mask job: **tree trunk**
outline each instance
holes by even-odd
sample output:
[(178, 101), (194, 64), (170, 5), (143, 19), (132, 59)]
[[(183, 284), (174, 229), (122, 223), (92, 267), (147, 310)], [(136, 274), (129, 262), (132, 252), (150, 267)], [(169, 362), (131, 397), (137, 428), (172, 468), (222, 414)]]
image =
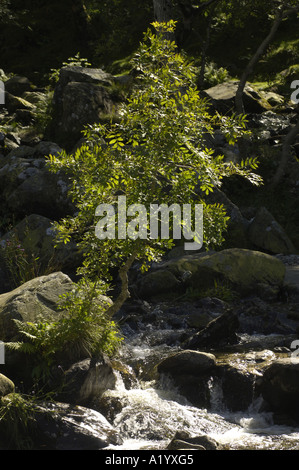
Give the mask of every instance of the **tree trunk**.
[(172, 9), (171, 0), (153, 0), (154, 14), (155, 21), (160, 22), (167, 22), (171, 20), (172, 18)]
[(274, 21), (271, 28), (270, 32), (260, 45), (255, 53), (249, 62), (240, 80), (236, 94), (235, 101), (236, 110), (238, 114), (244, 114), (243, 94), (246, 83), (256, 64), (261, 56), (263, 54), (275, 35), (284, 16), (284, 10), (282, 9), (277, 12), (277, 13)]
[(85, 5), (84, 0), (72, 0), (71, 5), (71, 10), (72, 10), (75, 27), (80, 38), (80, 40), (86, 43), (88, 39), (88, 16)]
[(214, 11), (209, 14), (208, 23), (206, 31), (206, 37), (204, 41), (203, 40), (202, 51), (201, 64), (200, 73), (198, 81), (199, 89), (203, 88), (204, 83), (204, 79), (206, 64), (207, 51), (209, 47), (210, 42), (211, 24)]
[(110, 319), (116, 314), (122, 306), (127, 299), (130, 298), (128, 272), (136, 258), (139, 248), (139, 244), (136, 240), (136, 244), (131, 255), (128, 258), (124, 264), (119, 270), (119, 275), (121, 283), (121, 290), (118, 296), (112, 305), (107, 309), (106, 313)]
[(290, 154), (291, 146), (294, 142), (298, 133), (299, 133), (299, 117), (298, 120), (295, 126), (291, 128), (291, 129), (285, 138), (283, 145), (282, 151), (282, 155), (280, 163), (274, 176), (271, 183), (272, 187), (274, 187), (279, 183), (281, 179), (284, 175), (289, 158)]

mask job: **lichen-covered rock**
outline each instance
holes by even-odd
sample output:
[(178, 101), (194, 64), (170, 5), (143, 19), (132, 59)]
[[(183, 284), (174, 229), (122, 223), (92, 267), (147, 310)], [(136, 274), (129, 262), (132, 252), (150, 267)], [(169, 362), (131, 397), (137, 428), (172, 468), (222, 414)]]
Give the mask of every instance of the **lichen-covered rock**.
[(0, 398), (14, 392), (15, 388), (15, 386), (13, 382), (7, 377), (4, 375), (0, 373)]
[[(142, 292), (142, 285), (147, 283), (151, 278), (155, 278), (153, 273), (158, 272), (161, 280), (165, 274), (165, 279), (169, 278), (169, 272), (181, 283), (181, 287), (185, 289), (191, 288), (202, 293), (218, 285), (220, 286), (225, 285), (227, 289), (237, 292), (242, 295), (248, 295), (252, 293), (256, 293), (258, 286), (270, 286), (278, 292), (284, 282), (285, 272), (285, 266), (280, 260), (272, 256), (259, 251), (237, 248), (232, 248), (218, 252), (196, 253), (198, 254), (187, 255), (162, 263), (142, 278), (139, 282), (140, 287), (139, 292)], [(158, 289), (163, 289), (167, 292), (167, 283), (165, 283)], [(217, 298), (217, 287), (214, 294)], [(172, 285), (176, 286), (174, 280)]]
[(54, 109), (53, 114), (54, 118), (49, 128), (49, 134), (53, 140), (71, 149), (82, 136), (82, 131), (85, 125), (97, 123), (104, 117), (113, 113), (115, 107), (109, 92), (109, 87), (114, 81), (113, 76), (100, 69), (92, 69), (74, 66), (70, 66), (61, 68), (59, 80), (56, 86), (54, 94), (53, 103)]
[(0, 295), (0, 339), (3, 341), (13, 341), (17, 334), (17, 330), (13, 320), (14, 319), (20, 320), (26, 322), (36, 322), (42, 319), (46, 321), (54, 320), (63, 314), (58, 308), (61, 296), (70, 292), (73, 288), (73, 284), (70, 278), (61, 272), (57, 272), (46, 276), (42, 276), (31, 280), (20, 286), (14, 290)]
[[(285, 267), (282, 262), (271, 256), (261, 252), (244, 249), (236, 249), (232, 248), (215, 253), (201, 258), (197, 264), (195, 255), (195, 265), (191, 259), (192, 273), (190, 283), (194, 286), (200, 287), (200, 285), (205, 283), (205, 279), (210, 277), (222, 279), (232, 284), (239, 292), (244, 294), (255, 291), (257, 285), (261, 283), (279, 286), (283, 284), (285, 273)], [(185, 264), (183, 258), (180, 263), (180, 269), (183, 269)], [(186, 267), (191, 266), (187, 259)]]
[[(235, 98), (239, 81), (232, 80), (227, 82), (219, 84), (208, 89), (204, 90), (204, 94), (209, 98), (213, 107), (219, 112), (225, 114), (234, 112), (235, 106)], [(246, 113), (260, 113), (271, 108), (270, 104), (248, 83), (245, 87), (243, 94), (243, 100)]]

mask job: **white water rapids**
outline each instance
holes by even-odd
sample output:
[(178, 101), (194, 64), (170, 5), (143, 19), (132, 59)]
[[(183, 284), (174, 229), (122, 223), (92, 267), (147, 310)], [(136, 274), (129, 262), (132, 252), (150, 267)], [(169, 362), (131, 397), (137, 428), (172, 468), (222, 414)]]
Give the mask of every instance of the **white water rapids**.
[[(258, 411), (261, 405), (259, 400), (252, 404), (246, 412), (231, 413), (222, 408), (221, 383), (215, 383), (211, 377), (210, 385), (212, 410), (200, 409), (191, 405), (177, 391), (173, 386), (170, 380), (166, 378), (158, 383), (154, 380), (140, 380), (133, 388), (127, 389), (120, 375), (116, 388), (105, 393), (106, 397), (116, 400), (121, 404), (120, 411), (116, 415), (112, 424), (124, 441), (122, 445), (109, 448), (119, 450), (165, 450), (177, 430), (183, 430), (194, 436), (205, 434), (216, 441), (222, 448), (232, 450), (299, 450), (299, 427), (274, 424), (272, 413)], [(128, 363), (139, 364), (140, 369), (151, 361), (156, 362), (170, 354), (175, 352), (174, 348), (161, 343), (152, 347), (149, 334), (142, 337), (142, 335), (135, 335), (127, 341), (124, 354), (124, 358)], [(163, 330), (163, 336), (167, 339), (167, 331)], [(159, 333), (153, 331), (152, 339)]]

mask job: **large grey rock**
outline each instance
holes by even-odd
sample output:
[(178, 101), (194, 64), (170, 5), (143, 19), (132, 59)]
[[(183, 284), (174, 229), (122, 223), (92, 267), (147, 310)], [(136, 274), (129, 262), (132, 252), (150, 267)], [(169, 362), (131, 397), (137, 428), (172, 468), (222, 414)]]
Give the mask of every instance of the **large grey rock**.
[(119, 445), (123, 442), (120, 436), (110, 423), (106, 419), (106, 418), (97, 411), (80, 406), (69, 406), (62, 403), (57, 403), (54, 405), (49, 403), (47, 406), (40, 406), (37, 413), (37, 424), (39, 431), (39, 436), (38, 441), (44, 442), (50, 450), (99, 450), (107, 448), (110, 445)]
[(14, 392), (15, 390), (15, 386), (13, 382), (7, 377), (4, 375), (0, 373), (0, 399), (4, 396)]
[(49, 275), (36, 278), (29, 281), (12, 291), (0, 295), (0, 338), (3, 342), (14, 340), (17, 336), (17, 330), (13, 320), (16, 319), (26, 322), (51, 321), (57, 320), (64, 312), (59, 311), (58, 306), (61, 300), (60, 296), (66, 294), (72, 290), (74, 286), (70, 278), (61, 272), (57, 272)]
[(265, 370), (259, 384), (259, 389), (264, 399), (273, 411), (282, 412), (287, 414), (298, 421), (299, 419), (299, 362), (297, 356), (293, 358), (287, 358), (278, 360), (274, 362), (269, 366)]
[[(235, 106), (235, 98), (239, 81), (232, 81), (234, 80), (219, 84), (204, 91), (205, 96), (208, 97), (213, 107), (221, 113), (225, 114), (234, 112)], [(260, 113), (272, 107), (267, 102), (249, 83), (245, 87), (243, 95), (243, 100), (246, 113)]]
[(94, 399), (99, 399), (106, 390), (115, 388), (117, 377), (110, 361), (105, 355), (102, 355), (97, 358), (86, 359), (72, 365), (69, 369), (64, 372), (62, 392), (59, 396), (60, 400), (68, 403), (84, 405), (90, 405)]
[(25, 92), (32, 91), (34, 90), (34, 86), (33, 86), (28, 78), (23, 76), (15, 75), (14, 75), (5, 82), (5, 87), (6, 89), (9, 93), (18, 97), (22, 97)]
[[(12, 213), (18, 218), (22, 218), (29, 214), (33, 213), (49, 217), (55, 220), (59, 219), (72, 212), (73, 207), (68, 197), (68, 178), (61, 173), (54, 174), (50, 172), (46, 166), (46, 162), (44, 158), (35, 158), (34, 154), (37, 150), (28, 146), (22, 146), (9, 154), (6, 158), (0, 160), (0, 201), (3, 206), (2, 213)], [(27, 155), (19, 156), (22, 151)]]
[(197, 351), (186, 350), (186, 351), (179, 352), (163, 360), (157, 365), (157, 370), (161, 378), (166, 375), (170, 377), (181, 395), (188, 399), (194, 406), (203, 407), (210, 407), (210, 395), (209, 380), (215, 369), (215, 356), (211, 354)]
[[(28, 420), (25, 433), (22, 428), (18, 428), (19, 434), (19, 441), (16, 441), (14, 436), (9, 435), (7, 423), (4, 420), (0, 421), (1, 448), (10, 450), (23, 449), (21, 439), (26, 440), (28, 450), (28, 441), (31, 445), (32, 450), (99, 450), (104, 449), (111, 445), (120, 445), (123, 441), (117, 432), (102, 414), (94, 410), (79, 406), (75, 406), (57, 402), (27, 402), (26, 398), (20, 397), (26, 407), (27, 404)], [(3, 399), (3, 403), (13, 408), (13, 402), (8, 394)]]
[(258, 211), (248, 227), (248, 236), (249, 240), (257, 249), (261, 249), (273, 254), (291, 254), (296, 252), (295, 248), (282, 226), (277, 222), (269, 211), (265, 207), (261, 207)]
[(113, 76), (108, 74), (100, 69), (90, 69), (82, 67), (71, 66), (62, 68), (60, 72), (60, 77), (55, 89), (53, 101), (54, 109), (54, 118), (49, 128), (49, 133), (52, 139), (68, 148), (72, 148), (82, 136), (82, 131), (85, 125), (97, 123), (103, 118), (113, 113), (115, 107), (109, 92), (109, 87), (114, 81)]
[(36, 260), (34, 263), (36, 267), (37, 273), (53, 271), (62, 271), (65, 273), (74, 274), (83, 257), (79, 254), (76, 244), (72, 242), (55, 247), (55, 239), (56, 233), (52, 220), (38, 214), (32, 214), (23, 219), (11, 230), (2, 236), (0, 240), (0, 246), (4, 248), (7, 242), (19, 243), (29, 260)]
[[(142, 284), (148, 282), (148, 276), (153, 276), (153, 272), (164, 271), (172, 273), (181, 284), (181, 289), (191, 288), (199, 293), (203, 293), (212, 288), (215, 288), (215, 283), (237, 292), (243, 295), (248, 295), (251, 293), (256, 293), (258, 287), (270, 287), (278, 292), (284, 283), (285, 271), (285, 267), (282, 262), (273, 256), (257, 251), (238, 248), (232, 248), (218, 252), (206, 253), (204, 252), (191, 255), (187, 255), (160, 264), (150, 273), (144, 276), (139, 282), (139, 292), (142, 292)], [(168, 284), (164, 284), (164, 292), (167, 292)], [(216, 287), (214, 296), (217, 296), (217, 287)], [(178, 296), (179, 290), (174, 294)], [(162, 278), (161, 272), (159, 277)]]

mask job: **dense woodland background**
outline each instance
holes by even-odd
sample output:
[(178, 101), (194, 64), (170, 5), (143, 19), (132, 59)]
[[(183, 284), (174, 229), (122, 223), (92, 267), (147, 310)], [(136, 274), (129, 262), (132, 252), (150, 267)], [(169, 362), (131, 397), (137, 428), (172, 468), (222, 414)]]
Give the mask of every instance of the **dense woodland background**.
[[(151, 22), (156, 19), (173, 19), (177, 21), (176, 40), (179, 47), (187, 52), (200, 67), (203, 58), (218, 69), (222, 67), (233, 77), (238, 78), (257, 48), (270, 31), (275, 15), (283, 3), (290, 9), (296, 7), (296, 2), (241, 0), (224, 1), (218, 0), (195, 1), (185, 0), (145, 0), (141, 2), (134, 0), (128, 1), (80, 0), (47, 1), (39, 0), (2, 0), (0, 10), (0, 47), (1, 67), (6, 71), (42, 79), (48, 74), (51, 68), (57, 68), (70, 57), (79, 52), (82, 57), (86, 57), (94, 67), (103, 67), (113, 72), (120, 71), (126, 65), (126, 60), (136, 49), (143, 38), (143, 34)], [(294, 65), (298, 72), (299, 38), (297, 14), (290, 14), (282, 22), (266, 52), (256, 67), (252, 79), (273, 83), (278, 79), (277, 74)]]

